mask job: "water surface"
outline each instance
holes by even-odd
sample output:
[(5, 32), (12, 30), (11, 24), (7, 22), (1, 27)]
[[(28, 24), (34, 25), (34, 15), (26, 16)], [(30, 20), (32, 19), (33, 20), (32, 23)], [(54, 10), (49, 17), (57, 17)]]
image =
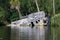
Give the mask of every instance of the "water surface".
[(11, 27), (11, 40), (45, 40), (45, 29), (44, 28), (36, 27), (32, 28), (27, 26), (25, 27)]

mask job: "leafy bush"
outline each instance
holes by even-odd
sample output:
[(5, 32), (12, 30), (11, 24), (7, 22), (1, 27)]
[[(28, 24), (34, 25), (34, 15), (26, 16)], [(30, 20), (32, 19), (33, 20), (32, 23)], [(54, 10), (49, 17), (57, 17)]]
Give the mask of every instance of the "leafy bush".
[(51, 21), (51, 39), (53, 39), (55, 33), (55, 38), (56, 40), (60, 40), (60, 14), (54, 14), (56, 15), (52, 16)]

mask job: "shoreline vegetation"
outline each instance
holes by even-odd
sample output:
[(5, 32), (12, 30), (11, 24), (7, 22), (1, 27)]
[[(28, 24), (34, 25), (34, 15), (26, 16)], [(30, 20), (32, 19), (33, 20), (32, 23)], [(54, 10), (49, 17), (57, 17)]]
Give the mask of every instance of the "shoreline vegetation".
[[(7, 27), (6, 29), (6, 25), (10, 24), (13, 20), (14, 21), (19, 20), (19, 16), (18, 12), (14, 7), (17, 6), (19, 6), (19, 9), (22, 16), (25, 16), (32, 13), (37, 12), (37, 8), (35, 2), (31, 0), (17, 0), (13, 1), (13, 0), (12, 1), (8, 0), (0, 0), (0, 39), (3, 40), (3, 38), (6, 40), (6, 38), (3, 37), (5, 36), (7, 36), (11, 30), (8, 31)], [(53, 10), (52, 6), (53, 7), (52, 3), (53, 5), (52, 0), (43, 0), (45, 1), (40, 0), (36, 1), (38, 2), (38, 5), (41, 11), (42, 10), (46, 12), (44, 13), (50, 13), (51, 15), (51, 40), (53, 40), (53, 35), (54, 37), (53, 33), (54, 33), (58, 34), (57, 35), (56, 39), (59, 40), (60, 40), (60, 0), (55, 0), (55, 2), (56, 10), (55, 8), (56, 14), (54, 16)], [(11, 9), (11, 6), (11, 5), (14, 6), (12, 8), (14, 8), (14, 9)], [(13, 4), (14, 5), (10, 4), (10, 3), (11, 1)], [(18, 2), (20, 3), (17, 3)], [(55, 31), (56, 32), (54, 32), (54, 31)], [(6, 35), (5, 34), (6, 32)], [(8, 38), (8, 40), (9, 40), (9, 39)]]

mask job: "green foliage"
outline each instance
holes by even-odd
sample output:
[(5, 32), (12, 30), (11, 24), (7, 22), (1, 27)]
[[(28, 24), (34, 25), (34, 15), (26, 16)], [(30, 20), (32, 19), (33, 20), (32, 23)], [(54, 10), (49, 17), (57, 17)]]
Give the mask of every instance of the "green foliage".
[(55, 4), (56, 8), (55, 6), (56, 10), (56, 14), (57, 12), (60, 13), (60, 0), (55, 0)]
[(4, 16), (5, 11), (1, 6), (0, 9), (0, 17)]
[(1, 6), (0, 8), (0, 22), (4, 22), (5, 18), (4, 20), (5, 15), (5, 11)]
[(54, 14), (56, 15), (52, 16), (51, 21), (51, 30), (52, 38), (53, 40), (53, 36), (54, 34), (52, 33), (56, 33), (55, 38), (56, 36), (56, 40), (60, 40), (60, 13), (57, 13), (59, 14)]
[[(36, 7), (35, 0), (14, 0), (14, 2), (10, 3), (10, 0), (0, 0), (0, 22), (4, 23), (4, 24), (8, 24), (9, 22), (14, 21), (19, 19), (19, 15), (16, 9), (11, 10), (10, 6), (11, 7), (11, 5), (17, 6), (16, 5), (18, 5), (20, 7), (20, 11), (22, 15), (24, 16), (34, 12), (37, 12), (37, 7)], [(53, 16), (52, 16), (52, 18), (51, 18), (51, 23), (54, 28), (55, 26), (59, 26), (57, 30), (57, 32), (59, 36), (58, 36), (58, 40), (60, 36), (60, 32), (58, 31), (60, 29), (60, 25), (59, 24), (60, 24), (60, 0), (55, 0), (56, 13), (59, 13)], [(40, 10), (44, 10), (44, 11), (47, 11), (51, 13), (51, 16), (53, 13), (52, 13), (53, 12), (52, 10), (54, 10), (52, 8), (53, 5), (52, 5), (53, 2), (52, 0), (37, 0)], [(0, 28), (1, 30), (2, 28)], [(1, 34), (0, 36), (2, 36)], [(13, 4), (12, 4), (13, 3)], [(1, 31), (0, 31), (1, 32)], [(2, 33), (1, 33), (2, 34)]]
[[(15, 8), (13, 11), (15, 12), (10, 12), (12, 11), (10, 8), (11, 5), (14, 5), (12, 3), (10, 4), (11, 1), (9, 0), (0, 0), (0, 16), (1, 18), (0, 19), (4, 18), (2, 19), (6, 21), (7, 19), (8, 23), (10, 19), (10, 21), (13, 20), (18, 20), (19, 18), (17, 10)], [(37, 8), (35, 2), (35, 0), (31, 1), (33, 0), (14, 0), (13, 3), (18, 4), (19, 7), (20, 5), (20, 11), (23, 16), (29, 14), (33, 12), (37, 12)], [(54, 1), (50, 0), (37, 0), (40, 10), (42, 10), (50, 12), (52, 15), (52, 2)], [(58, 0), (56, 2), (55, 0), (56, 8), (56, 9), (57, 14), (60, 10), (60, 1)], [(14, 11), (15, 9), (16, 11)], [(5, 17), (2, 17), (3, 16)]]
[(51, 20), (51, 24), (55, 24), (59, 26), (60, 26), (60, 14), (54, 14), (56, 15), (52, 16)]
[(15, 10), (11, 10), (14, 11), (10, 13), (9, 17), (11, 21), (14, 21), (19, 19), (19, 16), (17, 11)]

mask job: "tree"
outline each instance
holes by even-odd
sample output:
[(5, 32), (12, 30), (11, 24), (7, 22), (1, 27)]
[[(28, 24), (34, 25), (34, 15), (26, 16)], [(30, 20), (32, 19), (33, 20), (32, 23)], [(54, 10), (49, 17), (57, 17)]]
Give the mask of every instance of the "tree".
[(18, 0), (11, 0), (10, 3), (11, 5), (11, 9), (15, 9), (14, 8), (18, 11), (20, 20), (22, 16), (20, 12), (20, 1)]

